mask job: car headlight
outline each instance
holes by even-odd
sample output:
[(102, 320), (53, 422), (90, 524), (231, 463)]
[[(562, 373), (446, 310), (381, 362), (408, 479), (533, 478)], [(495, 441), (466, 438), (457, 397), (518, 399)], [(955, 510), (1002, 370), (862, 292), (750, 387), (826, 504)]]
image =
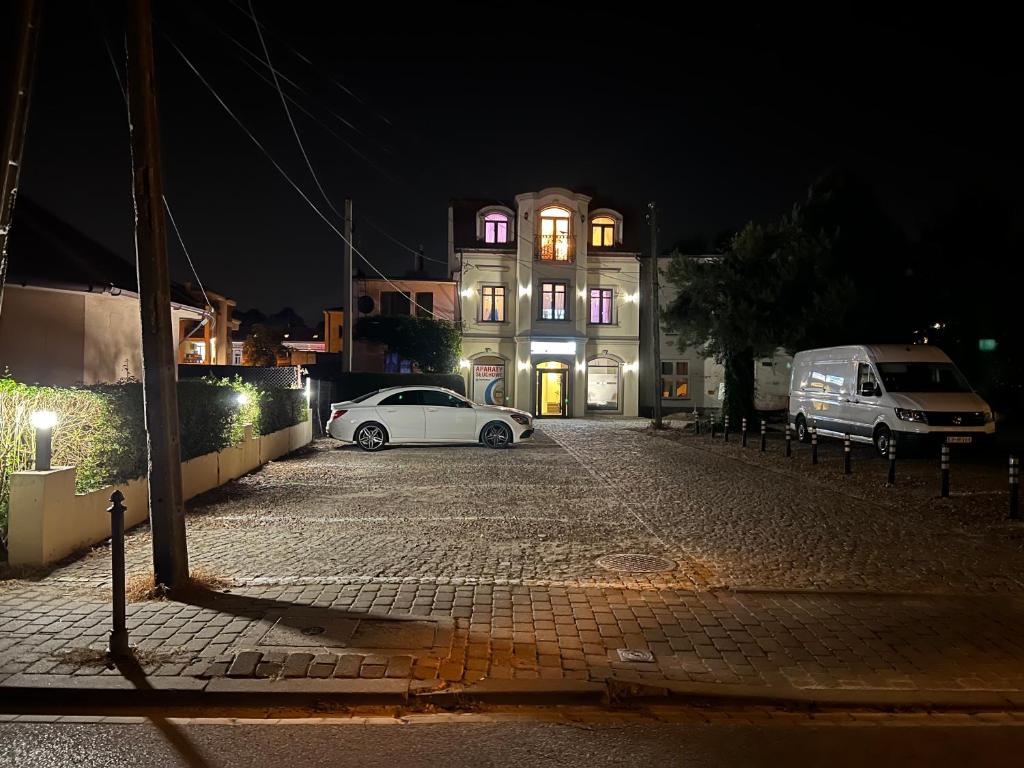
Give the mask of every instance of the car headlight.
[(991, 423), (995, 421), (994, 412), (990, 410), (983, 411), (984, 423)]
[(924, 411), (896, 408), (895, 409), (895, 414), (900, 420), (913, 422), (928, 423), (926, 415)]
[(513, 420), (522, 425), (529, 425), (530, 421), (529, 417), (518, 413), (514, 413), (509, 415)]

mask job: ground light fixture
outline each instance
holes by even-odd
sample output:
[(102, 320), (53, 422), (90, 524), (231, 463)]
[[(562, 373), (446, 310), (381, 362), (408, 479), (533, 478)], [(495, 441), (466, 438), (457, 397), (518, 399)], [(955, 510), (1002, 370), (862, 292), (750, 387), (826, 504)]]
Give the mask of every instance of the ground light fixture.
[(238, 393), (236, 400), (238, 406), (243, 407), (248, 404), (249, 401), (248, 396), (244, 393)]
[(52, 446), (52, 431), (58, 420), (56, 412), (45, 410), (41, 410), (31, 413), (31, 423), (35, 430), (35, 467), (37, 471), (47, 471), (51, 469)]

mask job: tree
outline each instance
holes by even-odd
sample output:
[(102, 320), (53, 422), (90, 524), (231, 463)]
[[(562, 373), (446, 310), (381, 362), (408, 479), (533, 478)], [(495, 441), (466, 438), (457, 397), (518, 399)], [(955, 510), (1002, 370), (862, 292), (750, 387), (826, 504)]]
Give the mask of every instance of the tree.
[(283, 330), (277, 326), (260, 323), (253, 326), (250, 334), (246, 337), (243, 347), (243, 356), (249, 365), (256, 366), (275, 366), (279, 355), (283, 354), (284, 348), (282, 343), (283, 337)]
[(819, 179), (810, 189), (807, 197), (779, 220), (766, 224), (748, 223), (731, 241), (720, 257), (694, 259), (675, 253), (667, 275), (678, 291), (677, 299), (664, 311), (664, 321), (680, 334), (680, 346), (700, 348), (725, 366), (725, 412), (734, 422), (755, 417), (753, 359), (782, 347), (791, 351), (844, 343), (909, 340), (909, 328), (891, 309), (906, 279), (906, 253), (901, 237), (879, 208), (869, 190), (845, 174), (834, 172)]
[(425, 373), (450, 373), (456, 370), (461, 349), (461, 336), (457, 328), (447, 321), (432, 318), (416, 317), (406, 315), (390, 316), (375, 315), (362, 317), (357, 321), (354, 331), (355, 339), (386, 345), (389, 352), (396, 353), (401, 357), (414, 363)]

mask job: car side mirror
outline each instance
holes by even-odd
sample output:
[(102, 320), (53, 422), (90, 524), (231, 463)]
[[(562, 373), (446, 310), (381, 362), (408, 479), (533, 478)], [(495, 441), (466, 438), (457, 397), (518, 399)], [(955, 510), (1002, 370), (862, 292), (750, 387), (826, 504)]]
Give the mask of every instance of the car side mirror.
[(882, 395), (880, 388), (875, 382), (862, 382), (860, 395), (866, 397), (873, 397)]

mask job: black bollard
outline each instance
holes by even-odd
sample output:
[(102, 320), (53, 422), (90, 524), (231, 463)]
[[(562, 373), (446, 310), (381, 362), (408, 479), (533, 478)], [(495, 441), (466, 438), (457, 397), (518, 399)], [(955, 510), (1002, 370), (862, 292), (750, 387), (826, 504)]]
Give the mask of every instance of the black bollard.
[(849, 434), (844, 435), (844, 475), (851, 475), (851, 439)]
[(818, 438), (816, 426), (811, 426), (811, 451), (812, 465), (818, 465)]
[(698, 412), (695, 407), (693, 411), (693, 415), (695, 430), (695, 434), (699, 435), (701, 432), (700, 421), (700, 417)]
[(710, 421), (711, 429), (711, 437), (713, 441), (716, 437), (716, 429), (717, 425), (713, 416)]
[(760, 452), (762, 453), (766, 452), (766, 422), (762, 419), (760, 423)]
[(888, 458), (889, 462), (887, 484), (889, 486), (894, 486), (896, 481), (896, 442), (895, 435), (891, 433), (888, 448)]
[(787, 420), (785, 427), (785, 458), (791, 458), (792, 454), (792, 437), (790, 425)]
[(1019, 487), (1020, 478), (1019, 473), (1020, 469), (1019, 462), (1019, 458), (1010, 455), (1009, 462), (1010, 510), (1009, 518), (1013, 520), (1021, 520), (1020, 508)]
[(743, 417), (741, 423), (741, 444), (743, 448), (747, 448), (747, 421), (746, 417)]
[(107, 653), (113, 657), (122, 657), (130, 655), (130, 650), (126, 626), (125, 585), (124, 518), (126, 508), (123, 503), (124, 497), (121, 491), (115, 490), (110, 497), (111, 503), (107, 510), (111, 517), (112, 586), (113, 626), (109, 636)]
[(941, 477), (941, 484), (940, 495), (943, 499), (949, 497), (950, 452), (948, 443), (941, 446), (941, 457), (940, 461)]
[(729, 418), (727, 414), (724, 418), (724, 430), (723, 434), (724, 438), (724, 442), (728, 443), (729, 439)]

